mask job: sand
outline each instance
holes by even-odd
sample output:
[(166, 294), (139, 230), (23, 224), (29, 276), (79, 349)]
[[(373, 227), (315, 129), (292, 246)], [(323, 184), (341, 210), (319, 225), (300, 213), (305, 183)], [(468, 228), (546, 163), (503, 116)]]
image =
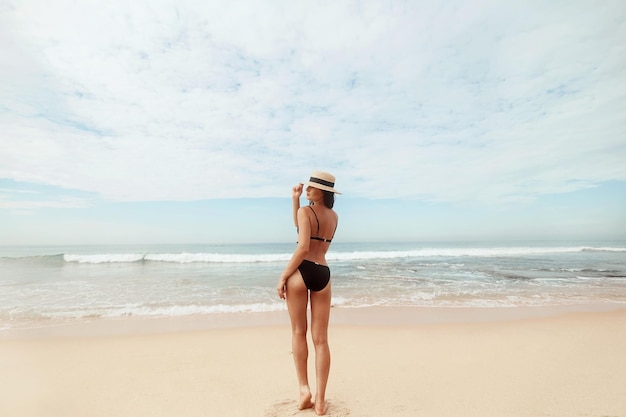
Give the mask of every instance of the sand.
[[(329, 416), (528, 417), (556, 416), (626, 417), (626, 310), (520, 314), (520, 310), (477, 309), (469, 322), (459, 316), (437, 319), (444, 310), (432, 309), (376, 309), (334, 314), (329, 337), (333, 360), (328, 388)], [(244, 322), (199, 329), (191, 325), (173, 328), (172, 322), (151, 321), (142, 331), (121, 321), (109, 323), (107, 331), (88, 323), (71, 331), (20, 335), (0, 339), (0, 416), (41, 417), (216, 416), (315, 416), (313, 410), (296, 410), (297, 387), (290, 349), (290, 334), (284, 312), (276, 319), (248, 325)], [(378, 322), (371, 317), (384, 317), (386, 325)], [(368, 320), (354, 320), (349, 317), (360, 317)]]

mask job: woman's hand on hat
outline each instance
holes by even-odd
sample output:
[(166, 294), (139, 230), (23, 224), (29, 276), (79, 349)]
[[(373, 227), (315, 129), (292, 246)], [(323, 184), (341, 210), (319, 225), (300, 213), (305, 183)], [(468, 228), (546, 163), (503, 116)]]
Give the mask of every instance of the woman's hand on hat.
[(303, 183), (300, 183), (298, 184), (292, 188), (292, 198), (297, 199), (298, 199), (301, 197), (303, 190)]

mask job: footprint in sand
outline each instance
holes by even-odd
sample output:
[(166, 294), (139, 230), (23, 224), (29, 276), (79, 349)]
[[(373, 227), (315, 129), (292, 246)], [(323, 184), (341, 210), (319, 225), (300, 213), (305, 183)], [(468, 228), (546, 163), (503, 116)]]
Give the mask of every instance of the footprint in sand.
[[(316, 415), (313, 409), (299, 410), (297, 408), (297, 402), (294, 400), (283, 400), (285, 401), (280, 401), (272, 405), (265, 413), (264, 417), (277, 417), (300, 416), (316, 416)], [(326, 416), (331, 417), (344, 417), (349, 416), (350, 410), (346, 407), (344, 403), (338, 401), (330, 400), (328, 402), (328, 408)]]
[(295, 400), (286, 400), (275, 403), (265, 413), (264, 417), (275, 417), (292, 416), (297, 415), (295, 414), (301, 410), (297, 410), (297, 404)]

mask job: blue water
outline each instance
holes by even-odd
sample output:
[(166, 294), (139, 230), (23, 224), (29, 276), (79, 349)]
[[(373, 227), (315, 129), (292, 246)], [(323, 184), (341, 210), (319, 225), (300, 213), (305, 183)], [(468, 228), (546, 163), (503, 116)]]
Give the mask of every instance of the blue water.
[[(291, 244), (212, 245), (81, 246), (77, 247), (0, 247), (0, 329), (28, 327), (58, 320), (130, 316), (147, 317), (285, 310), (285, 303), (277, 298), (275, 285), (294, 248)], [(390, 306), (443, 306), (450, 307), (543, 306), (598, 303), (626, 303), (626, 242), (526, 242), (522, 243), (334, 243), (327, 257), (332, 273), (333, 305), (345, 308), (385, 305)]]

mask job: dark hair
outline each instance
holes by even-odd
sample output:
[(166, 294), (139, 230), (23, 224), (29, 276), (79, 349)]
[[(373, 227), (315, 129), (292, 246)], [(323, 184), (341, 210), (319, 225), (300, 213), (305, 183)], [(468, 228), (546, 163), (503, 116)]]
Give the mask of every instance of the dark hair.
[(329, 191), (322, 190), (323, 192), (323, 199), (324, 205), (328, 208), (332, 209), (334, 205), (335, 197), (334, 193)]

